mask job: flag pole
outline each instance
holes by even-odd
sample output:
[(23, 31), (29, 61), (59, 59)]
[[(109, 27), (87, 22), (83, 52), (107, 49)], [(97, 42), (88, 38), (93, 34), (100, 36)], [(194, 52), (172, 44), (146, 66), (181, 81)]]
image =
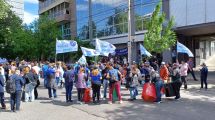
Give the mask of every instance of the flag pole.
[[(55, 65), (57, 62), (57, 51), (56, 49), (55, 58)], [(57, 40), (58, 40), (56, 37), (56, 43), (57, 45)], [(56, 48), (57, 48), (57, 47), (56, 46)]]

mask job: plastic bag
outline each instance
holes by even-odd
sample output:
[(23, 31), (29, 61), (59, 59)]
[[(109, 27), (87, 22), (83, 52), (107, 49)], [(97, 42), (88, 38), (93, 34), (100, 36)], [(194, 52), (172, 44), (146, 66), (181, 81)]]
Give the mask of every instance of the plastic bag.
[(84, 94), (83, 98), (83, 102), (87, 103), (91, 102), (90, 89), (91, 88), (86, 88)]
[(152, 83), (145, 83), (143, 87), (142, 95), (142, 99), (147, 102), (154, 102), (156, 99), (156, 89), (154, 84)]

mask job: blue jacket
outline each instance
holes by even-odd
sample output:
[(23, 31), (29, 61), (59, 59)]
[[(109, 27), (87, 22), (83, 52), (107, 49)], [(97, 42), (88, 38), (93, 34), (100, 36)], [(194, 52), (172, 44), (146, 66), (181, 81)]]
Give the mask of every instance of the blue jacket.
[(3, 93), (4, 91), (4, 87), (5, 83), (4, 85), (4, 79), (2, 75), (0, 75), (0, 93)]
[(208, 68), (206, 67), (204, 67), (200, 70), (201, 74), (201, 79), (206, 79), (207, 81), (208, 72)]
[(25, 83), (24, 79), (20, 76), (16, 74), (14, 74), (10, 76), (12, 80), (13, 78), (15, 81), (16, 87), (16, 91), (21, 91), (22, 89), (22, 87)]
[(72, 86), (73, 84), (73, 82), (75, 78), (75, 74), (74, 70), (67, 70), (66, 73), (65, 71), (63, 76), (65, 80), (65, 86)]

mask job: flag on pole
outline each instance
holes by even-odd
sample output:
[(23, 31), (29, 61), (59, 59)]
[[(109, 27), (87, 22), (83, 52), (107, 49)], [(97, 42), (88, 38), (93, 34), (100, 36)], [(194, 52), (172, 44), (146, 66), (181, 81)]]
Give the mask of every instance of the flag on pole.
[(184, 53), (188, 54), (189, 57), (194, 57), (193, 53), (184, 45), (179, 42), (177, 42), (177, 52), (180, 53)]
[(82, 57), (77, 61), (81, 64), (86, 64), (87, 62), (86, 58), (83, 54)]
[(100, 52), (100, 55), (107, 56), (111, 53), (114, 53), (116, 48), (114, 45), (108, 42), (99, 40), (100, 39), (96, 39), (96, 43), (95, 41), (96, 45), (96, 51)]
[(76, 41), (70, 40), (57, 40), (56, 43), (56, 54), (60, 53), (64, 53), (78, 51), (78, 45)]
[(100, 54), (100, 53), (93, 49), (85, 48), (86, 47), (81, 47), (82, 52), (84, 56), (90, 56), (88, 57), (99, 56)]
[(151, 53), (148, 52), (142, 44), (140, 44), (140, 49), (141, 55), (145, 55), (149, 57), (152, 56)]

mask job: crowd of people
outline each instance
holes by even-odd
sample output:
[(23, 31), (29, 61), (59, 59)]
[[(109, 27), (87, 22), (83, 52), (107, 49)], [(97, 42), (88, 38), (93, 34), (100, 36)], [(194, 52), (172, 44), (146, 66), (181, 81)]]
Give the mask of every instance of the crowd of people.
[[(77, 63), (73, 64), (66, 64), (62, 62), (52, 63), (47, 61), (43, 63), (21, 61), (20, 63), (18, 60), (10, 63), (0, 64), (0, 98), (2, 109), (6, 109), (4, 93), (5, 89), (10, 95), (10, 101), (11, 111), (19, 111), (20, 107), (21, 101), (26, 102), (32, 102), (36, 99), (38, 99), (38, 91), (37, 89), (40, 85), (40, 81), (43, 81), (43, 85), (48, 91), (48, 96), (50, 99), (54, 99), (58, 97), (57, 92), (58, 88), (65, 88), (66, 93), (65, 98), (65, 102), (74, 102), (73, 96), (74, 86), (77, 90), (77, 103), (81, 104), (85, 103), (84, 98), (86, 90), (92, 89), (92, 100), (94, 104), (99, 104), (103, 98), (105, 101), (108, 97), (108, 103), (113, 104), (114, 90), (115, 92), (119, 103), (122, 104), (121, 87), (123, 84), (129, 90), (130, 94), (129, 101), (133, 101), (137, 99), (138, 93), (138, 88), (149, 82), (155, 85), (157, 99), (153, 102), (161, 103), (162, 89), (165, 85), (165, 84), (172, 83), (172, 85), (176, 100), (180, 99), (180, 90), (183, 83), (184, 89), (187, 89), (187, 76), (190, 72), (196, 81), (197, 80), (193, 71), (193, 64), (191, 59), (187, 62), (181, 61), (181, 65), (179, 62), (174, 63), (171, 65), (164, 62), (159, 63), (157, 60), (150, 61), (144, 61), (143, 63), (139, 64), (134, 61), (133, 60), (132, 65), (128, 66), (127, 59), (120, 62), (113, 59), (107, 59), (101, 60), (101, 62), (95, 62), (89, 65)], [(203, 62), (201, 70), (201, 88), (203, 88), (203, 84), (205, 84), (205, 89), (207, 89), (207, 77), (208, 71), (207, 66)], [(13, 90), (13, 83), (15, 87), (15, 90)], [(108, 92), (109, 96), (107, 97)]]

